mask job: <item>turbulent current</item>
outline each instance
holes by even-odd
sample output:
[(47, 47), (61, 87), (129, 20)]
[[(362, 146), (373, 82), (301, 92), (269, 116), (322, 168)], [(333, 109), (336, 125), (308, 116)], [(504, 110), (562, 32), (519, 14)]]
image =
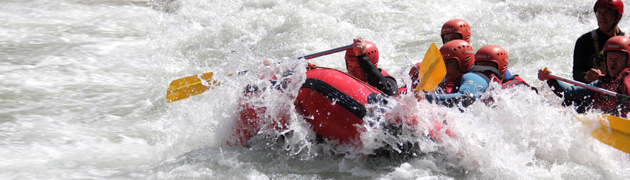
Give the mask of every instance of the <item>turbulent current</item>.
[[(589, 132), (593, 129), (577, 121), (574, 109), (560, 106), (561, 101), (537, 76), (537, 69), (548, 67), (558, 76), (570, 78), (574, 43), (579, 36), (597, 27), (592, 0), (522, 1), (484, 0), (459, 1), (451, 0), (295, 1), (273, 0), (100, 0), (5, 0), (0, 3), (0, 173), (0, 179), (630, 179), (630, 156), (590, 137)], [(396, 78), (399, 86), (410, 85), (407, 73), (413, 64), (420, 62), (431, 43), (441, 46), (440, 27), (450, 19), (464, 19), (472, 28), (472, 46), (476, 50), (486, 45), (500, 45), (509, 55), (509, 70), (540, 90), (539, 95), (525, 88), (488, 92), (482, 95), (496, 100), (491, 107), (478, 102), (465, 109), (453, 108), (417, 101), (411, 96), (402, 96), (387, 106), (367, 107), (395, 113), (417, 114), (421, 122), (443, 121), (457, 136), (444, 138), (439, 143), (423, 137), (425, 125), (407, 127), (416, 135), (385, 136), (378, 126), (379, 114), (364, 118), (366, 131), (361, 135), (365, 148), (357, 151), (314, 141), (315, 134), (293, 105), (293, 98), (305, 76), (306, 60), (296, 60), (302, 56), (351, 44), (353, 39), (360, 37), (376, 44), (380, 53), (379, 66)], [(292, 81), (284, 92), (269, 90), (251, 101), (268, 108), (265, 120), (272, 121), (280, 118), (274, 112), (289, 113), (289, 126), (285, 132), (268, 129), (255, 138), (250, 148), (227, 145), (246, 85), (269, 86), (270, 75), (278, 75), (292, 71)], [(168, 84), (175, 79), (213, 71), (214, 78), (222, 84), (197, 96), (170, 103), (165, 100)], [(389, 158), (369, 156), (378, 145), (397, 143), (400, 139), (417, 141), (424, 153), (415, 157)], [(307, 60), (312, 64), (346, 71), (342, 52)], [(623, 31), (630, 31), (630, 22), (625, 18), (618, 24)], [(595, 117), (599, 112), (587, 112), (586, 117)], [(400, 111), (401, 106), (410, 107), (410, 111)], [(245, 75), (235, 74), (247, 70)]]

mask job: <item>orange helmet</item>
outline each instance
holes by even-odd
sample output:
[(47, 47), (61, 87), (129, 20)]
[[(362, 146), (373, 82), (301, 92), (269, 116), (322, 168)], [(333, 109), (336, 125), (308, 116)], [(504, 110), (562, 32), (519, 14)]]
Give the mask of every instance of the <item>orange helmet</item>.
[(464, 40), (470, 43), (471, 33), (471, 29), (467, 22), (463, 20), (459, 19), (452, 19), (454, 20), (447, 21), (442, 27), (441, 32), (441, 36), (443, 40), (445, 34), (454, 33), (461, 34), (463, 39)]
[[(604, 53), (604, 57), (607, 57), (607, 53), (613, 51), (624, 52), (630, 56), (630, 38), (629, 38), (625, 36), (614, 36), (608, 40), (604, 46), (603, 53)], [(630, 62), (627, 58), (627, 66), (630, 67)]]
[(504, 49), (499, 46), (493, 45), (489, 45), (483, 47), (479, 49), (475, 55), (475, 62), (493, 62), (497, 64), (497, 68), (501, 75), (502, 76), (498, 78), (502, 78), (505, 74), (507, 70), (508, 64), (508, 55), (507, 53)]
[[(345, 56), (345, 58), (347, 70), (350, 74), (360, 79), (365, 80), (362, 69), (360, 67), (356, 58), (357, 55), (352, 48), (348, 50), (347, 49)], [(376, 67), (378, 67), (379, 53), (377, 47), (372, 42), (368, 41), (364, 41), (366, 44), (366, 55), (369, 59), (372, 64)]]
[(623, 14), (624, 10), (624, 6), (622, 1), (620, 0), (597, 0), (593, 8), (595, 13), (596, 11), (597, 13), (597, 8), (602, 8), (616, 10), (619, 14)]
[(459, 64), (459, 69), (464, 72), (468, 72), (473, 64), (475, 60), (474, 53), (475, 53), (471, 45), (467, 41), (461, 40), (454, 40), (446, 43), (440, 48), (440, 52), (442, 55), (444, 60), (451, 59), (453, 58), (458, 60)]

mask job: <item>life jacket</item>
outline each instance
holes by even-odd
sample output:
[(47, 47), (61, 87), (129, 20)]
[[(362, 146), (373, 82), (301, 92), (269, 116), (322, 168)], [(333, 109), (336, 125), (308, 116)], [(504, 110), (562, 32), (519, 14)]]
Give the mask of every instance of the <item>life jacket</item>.
[(538, 92), (538, 90), (534, 87), (533, 87), (527, 83), (521, 78), (517, 75), (514, 75), (513, 78), (509, 79), (504, 79), (502, 83), (502, 88), (505, 89), (513, 87), (519, 85), (524, 85), (531, 88), (532, 90), (536, 91), (537, 94)]
[[(488, 66), (474, 66), (468, 71), (478, 75), (483, 78), (489, 85), (491, 81), (492, 82), (495, 82), (502, 86), (502, 82), (501, 81), (498, 77), (502, 77), (501, 76), (500, 72), (496, 68)], [(479, 99), (487, 105), (493, 104), (494, 100), (492, 97), (485, 97), (487, 98)]]
[(487, 83), (489, 83), (493, 81), (498, 83), (501, 84), (502, 84), (501, 80), (497, 77), (501, 77), (501, 75), (500, 73), (496, 68), (488, 66), (472, 66), (470, 70), (468, 71), (477, 74), (486, 80)]
[(514, 77), (510, 79), (507, 79), (503, 81), (503, 89), (509, 88), (518, 85), (522, 85), (531, 86), (528, 84), (521, 78), (517, 75), (514, 75)]
[[(620, 98), (613, 96), (605, 95), (601, 93), (595, 93), (594, 98), (593, 104), (593, 108), (599, 109), (603, 111), (604, 113), (622, 117), (627, 117), (627, 115), (630, 111), (630, 103), (628, 99)], [(611, 91), (616, 92), (622, 95), (626, 95), (630, 94), (630, 78), (628, 78), (628, 74), (630, 74), (630, 70), (627, 68), (623, 70), (621, 75), (617, 77), (613, 80), (607, 79), (609, 80), (604, 79), (600, 81), (597, 85), (597, 87)]]
[(474, 73), (478, 75), (484, 79), (488, 84), (492, 81), (496, 82), (500, 84), (501, 84), (501, 82), (499, 78), (498, 78), (500, 75), (499, 71), (495, 68), (486, 66), (472, 66), (468, 72), (460, 75), (456, 77), (451, 81), (447, 81), (440, 83), (440, 87), (444, 90), (446, 94), (457, 93), (459, 89), (460, 85), (460, 80), (462, 76), (468, 73)]
[(440, 83), (439, 86), (442, 90), (443, 89), (446, 94), (449, 94), (458, 92), (460, 85), (460, 80), (463, 76), (465, 74), (461, 74), (456, 77), (451, 81), (445, 81)]

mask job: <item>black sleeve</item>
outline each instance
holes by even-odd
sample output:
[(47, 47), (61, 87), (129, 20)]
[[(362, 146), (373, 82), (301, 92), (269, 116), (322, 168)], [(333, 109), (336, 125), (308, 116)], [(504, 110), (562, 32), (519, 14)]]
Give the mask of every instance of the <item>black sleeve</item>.
[[(546, 82), (551, 88), (554, 93), (559, 97), (564, 98), (563, 105), (567, 106), (572, 104), (576, 106), (586, 106), (580, 108), (584, 108), (591, 105), (593, 101), (593, 94), (588, 93), (594, 93), (594, 91), (588, 90), (584, 88), (578, 86), (574, 86), (563, 82), (561, 82), (555, 79), (550, 79)], [(598, 81), (591, 83), (587, 85), (598, 87), (597, 83), (599, 83)]]
[(591, 57), (594, 53), (594, 46), (592, 38), (590, 32), (581, 36), (576, 42), (574, 50), (573, 61), (573, 79), (581, 82), (585, 82), (584, 77), (586, 72), (587, 72), (591, 69), (592, 65), (590, 61)]
[(360, 66), (366, 75), (366, 79), (368, 84), (375, 87), (380, 90), (384, 93), (391, 96), (397, 94), (398, 89), (396, 80), (390, 76), (384, 76), (378, 68), (372, 64), (367, 56), (364, 53), (363, 55), (357, 56), (357, 60)]
[(556, 79), (550, 79), (548, 80), (547, 81), (548, 86), (549, 85), (551, 89), (558, 97), (563, 98), (564, 96), (564, 87), (562, 87)]

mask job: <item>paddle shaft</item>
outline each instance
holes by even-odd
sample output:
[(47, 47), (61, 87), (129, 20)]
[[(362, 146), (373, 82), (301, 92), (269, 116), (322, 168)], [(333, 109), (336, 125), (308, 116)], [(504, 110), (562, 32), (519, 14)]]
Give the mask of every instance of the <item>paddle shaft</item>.
[[(213, 86), (219, 85), (220, 83), (213, 79), (213, 72), (205, 73), (182, 78), (172, 81), (168, 88), (166, 98), (168, 103), (179, 100), (184, 99), (202, 93)], [(346, 50), (351, 49), (353, 45), (349, 45), (341, 47), (332, 49), (321, 52), (308, 55), (297, 58), (300, 59), (310, 59)], [(238, 73), (238, 75), (242, 75), (248, 72), (246, 70)], [(232, 76), (231, 72), (228, 76)]]
[(551, 78), (569, 83), (583, 87), (587, 89), (591, 90), (605, 94), (618, 97), (619, 98), (627, 99), (630, 100), (630, 96), (622, 94), (618, 94), (618, 93), (603, 89), (576, 81), (567, 79), (553, 75), (550, 75)]
[[(299, 60), (300, 59), (305, 59), (307, 60), (323, 56), (330, 54), (336, 53), (342, 51), (348, 50), (352, 48), (352, 45), (348, 45), (346, 46), (340, 47), (328, 50), (321, 52), (315, 53), (300, 57), (296, 58)], [(238, 75), (242, 75), (247, 73), (247, 70), (246, 70), (239, 72)]]
[(336, 48), (321, 52), (308, 55), (301, 57), (297, 58), (299, 59), (303, 59), (302, 58), (309, 60), (307, 59), (310, 59), (326, 55), (334, 53), (341, 51), (344, 51), (352, 48), (352, 45), (347, 45), (342, 47)]

